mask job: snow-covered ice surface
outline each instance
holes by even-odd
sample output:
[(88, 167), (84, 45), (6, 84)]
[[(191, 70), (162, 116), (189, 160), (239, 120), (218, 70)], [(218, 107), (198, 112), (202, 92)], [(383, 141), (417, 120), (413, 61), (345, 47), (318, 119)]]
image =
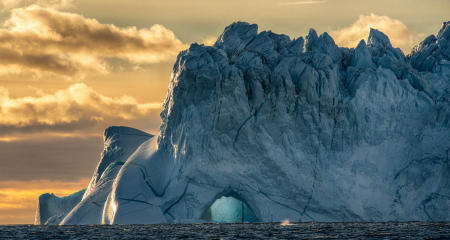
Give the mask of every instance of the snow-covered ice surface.
[(192, 44), (189, 49), (180, 53), (175, 64), (163, 110), (160, 136), (154, 137), (134, 129), (119, 127), (106, 134), (105, 150), (95, 174), (80, 203), (62, 220), (61, 224), (136, 223), (183, 223), (209, 221), (203, 217), (217, 199), (231, 196), (246, 204), (260, 222), (291, 220), (289, 221), (450, 221), (450, 22), (445, 22), (438, 35), (428, 37), (406, 57), (400, 49), (393, 47), (385, 34), (372, 28), (367, 42), (362, 40), (355, 49), (339, 48), (327, 33), (319, 35), (312, 29), (305, 38), (291, 39), (287, 36), (264, 31), (259, 33), (257, 25), (239, 22), (228, 26), (213, 46)]

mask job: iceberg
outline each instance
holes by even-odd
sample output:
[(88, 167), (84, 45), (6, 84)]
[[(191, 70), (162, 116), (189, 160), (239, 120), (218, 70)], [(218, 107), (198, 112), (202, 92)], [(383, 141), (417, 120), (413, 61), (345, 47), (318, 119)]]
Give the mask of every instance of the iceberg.
[(134, 129), (123, 127), (111, 127), (105, 131), (105, 147), (100, 162), (88, 187), (79, 203), (61, 220), (60, 224), (99, 224), (170, 223), (250, 221), (255, 222), (292, 221), (450, 221), (450, 22), (445, 22), (438, 35), (428, 37), (407, 56), (398, 48), (394, 48), (386, 35), (372, 28), (368, 39), (361, 41), (355, 49), (338, 47), (327, 33), (318, 34), (312, 28), (307, 36), (294, 39), (268, 31), (258, 32), (258, 25), (242, 22), (236, 22), (227, 27), (213, 46), (194, 44), (177, 56), (161, 116), (162, 122), (158, 137)]
[(37, 210), (35, 218), (35, 224), (47, 224), (45, 225), (54, 224), (59, 224), (62, 220), (80, 201), (82, 197), (85, 192), (85, 188), (68, 196), (63, 197), (59, 197), (53, 194), (54, 193), (48, 194), (50, 193), (43, 194), (39, 197)]

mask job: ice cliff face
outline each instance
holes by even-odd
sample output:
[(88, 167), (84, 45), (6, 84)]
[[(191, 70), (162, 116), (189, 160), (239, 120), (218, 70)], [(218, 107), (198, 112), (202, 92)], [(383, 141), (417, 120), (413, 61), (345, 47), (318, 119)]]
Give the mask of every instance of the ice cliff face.
[(62, 219), (61, 224), (86, 224), (101, 223), (104, 206), (105, 202), (113, 187), (113, 183), (119, 171), (130, 156), (143, 142), (154, 137), (151, 135), (136, 129), (125, 127), (110, 127), (104, 131), (104, 149), (101, 156), (101, 159), (87, 188), (80, 202)]
[[(211, 206), (220, 197), (232, 197), (244, 203), (258, 221), (350, 221), (429, 220), (450, 220), (450, 89), (450, 22), (445, 23), (437, 36), (430, 36), (407, 57), (397, 48), (393, 48), (387, 36), (372, 28), (367, 42), (361, 41), (355, 49), (339, 48), (327, 33), (319, 35), (312, 29), (306, 37), (291, 40), (288, 36), (265, 32), (258, 33), (257, 26), (239, 22), (227, 27), (213, 47), (193, 44), (189, 49), (180, 53), (175, 64), (161, 118), (162, 123), (159, 137), (130, 135), (128, 140), (115, 144), (127, 153), (116, 156), (112, 149), (105, 149), (103, 158), (82, 200), (61, 223), (158, 223), (211, 221)], [(114, 168), (116, 162), (124, 165)]]

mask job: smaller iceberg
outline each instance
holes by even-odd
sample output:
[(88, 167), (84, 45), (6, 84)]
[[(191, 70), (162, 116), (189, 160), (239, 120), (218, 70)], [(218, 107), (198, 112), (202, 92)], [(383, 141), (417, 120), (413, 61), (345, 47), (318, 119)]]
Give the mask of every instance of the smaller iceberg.
[(67, 196), (63, 197), (59, 197), (53, 194), (46, 193), (39, 196), (37, 209), (35, 219), (35, 224), (58, 224), (81, 200), (84, 194), (86, 189), (84, 189)]

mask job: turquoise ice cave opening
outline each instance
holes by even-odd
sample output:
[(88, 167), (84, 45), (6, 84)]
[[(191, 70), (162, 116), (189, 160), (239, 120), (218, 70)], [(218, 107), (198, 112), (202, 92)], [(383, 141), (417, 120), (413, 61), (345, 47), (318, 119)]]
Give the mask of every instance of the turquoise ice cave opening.
[(243, 201), (236, 198), (232, 196), (222, 196), (214, 201), (212, 205), (207, 209), (203, 215), (203, 219), (211, 222), (228, 223), (254, 222), (257, 222), (257, 218), (255, 214), (249, 206)]

